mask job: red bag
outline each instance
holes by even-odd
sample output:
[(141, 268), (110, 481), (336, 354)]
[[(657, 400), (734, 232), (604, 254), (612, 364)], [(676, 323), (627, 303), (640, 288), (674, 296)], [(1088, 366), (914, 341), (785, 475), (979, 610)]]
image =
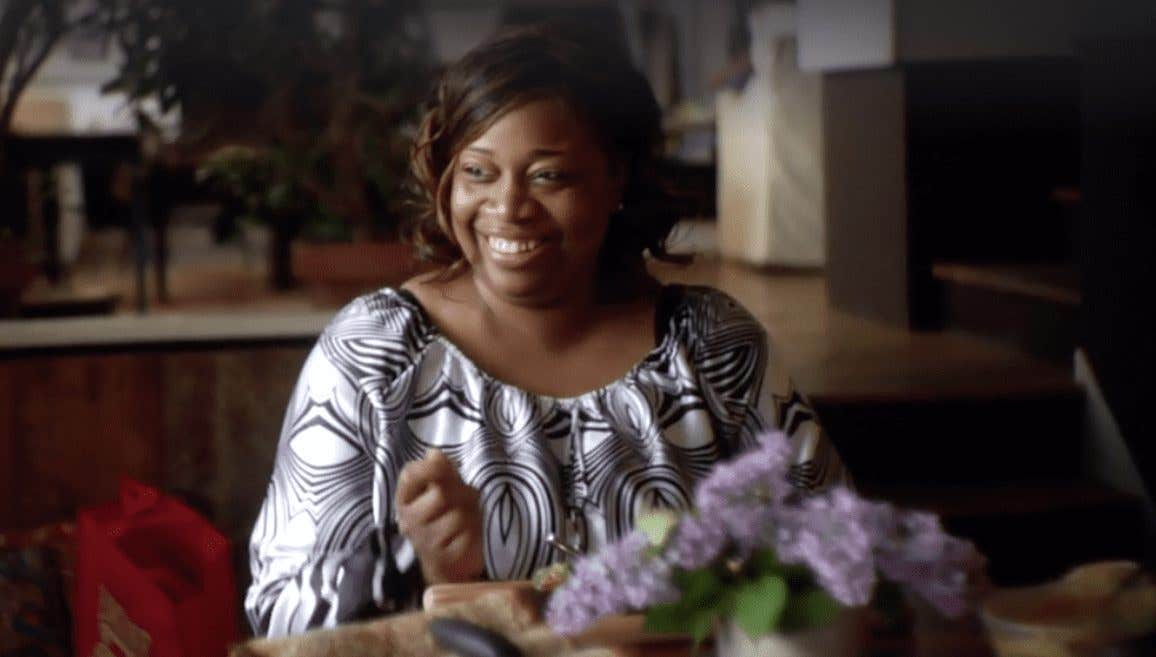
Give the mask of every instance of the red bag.
[(83, 509), (78, 513), (75, 609), (75, 657), (223, 657), (238, 637), (236, 597), (228, 542), (215, 528), (188, 507), (148, 486), (127, 479), (122, 482), (120, 502)]

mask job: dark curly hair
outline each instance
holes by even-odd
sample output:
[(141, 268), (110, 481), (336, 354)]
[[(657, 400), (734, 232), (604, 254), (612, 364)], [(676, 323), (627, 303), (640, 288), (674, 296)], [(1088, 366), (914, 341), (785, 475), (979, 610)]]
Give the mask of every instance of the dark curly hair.
[(452, 236), (448, 207), (453, 163), (459, 152), (512, 109), (543, 98), (559, 98), (590, 124), (610, 159), (624, 167), (626, 181), (622, 200), (623, 208), (612, 216), (600, 255), (598, 278), (615, 282), (643, 270), (644, 250), (656, 259), (686, 261), (667, 252), (666, 240), (678, 218), (675, 192), (660, 173), (659, 162), (662, 147), (661, 110), (645, 77), (633, 67), (624, 44), (592, 26), (578, 23), (549, 22), (508, 29), (472, 51), (445, 70), (429, 98), (411, 154), (411, 185), (413, 214), (408, 235), (423, 260), (450, 265), (461, 265), (464, 256)]

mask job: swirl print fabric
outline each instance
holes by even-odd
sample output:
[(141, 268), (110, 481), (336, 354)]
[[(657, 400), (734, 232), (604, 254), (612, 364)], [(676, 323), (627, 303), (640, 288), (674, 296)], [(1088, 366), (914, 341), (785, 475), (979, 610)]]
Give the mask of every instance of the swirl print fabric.
[(812, 489), (844, 477), (841, 462), (823, 435), (807, 402), (793, 389), (760, 324), (732, 298), (709, 287), (666, 286), (656, 318), (656, 347), (621, 378), (599, 389), (566, 399), (533, 394), (490, 377), (440, 334), (412, 294), (388, 288), (356, 299), (336, 315), (308, 356), (286, 412), (270, 486), (250, 541), (252, 580), (245, 607), (256, 634), (279, 636), (414, 606), (423, 586), (413, 548), (396, 530), (393, 495), (402, 466), (438, 447), (456, 464), (464, 481), (481, 492), (486, 574), (490, 579), (523, 579), (561, 557), (544, 539), (550, 534), (590, 551), (629, 532), (637, 515), (653, 508), (688, 509), (694, 484), (719, 460), (754, 443), (761, 431), (779, 427), (792, 438), (797, 456), (790, 480), (799, 488)]

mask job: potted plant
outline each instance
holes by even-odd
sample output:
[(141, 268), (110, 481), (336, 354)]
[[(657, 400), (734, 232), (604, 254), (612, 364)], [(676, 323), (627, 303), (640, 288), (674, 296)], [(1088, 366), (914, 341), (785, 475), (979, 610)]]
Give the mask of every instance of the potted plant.
[(687, 514), (659, 513), (642, 517), (635, 532), (578, 561), (547, 603), (546, 620), (561, 634), (576, 634), (601, 616), (630, 612), (646, 613), (646, 629), (657, 632), (687, 632), (698, 642), (714, 632), (719, 655), (818, 656), (838, 657), (856, 654), (856, 612), (878, 598), (877, 584), (883, 582), (923, 599), (947, 616), (959, 616), (969, 609), (970, 595), (982, 578), (984, 560), (970, 543), (945, 534), (934, 514), (896, 509), (889, 504), (867, 500), (843, 486), (817, 494), (799, 493), (787, 480), (790, 446), (781, 432), (764, 435), (758, 447), (730, 462), (717, 465), (695, 490), (695, 509)]
[[(344, 0), (340, 2), (292, 2), (256, 0), (208, 0), (196, 3), (174, 3), (169, 0), (98, 0), (107, 26), (126, 55), (117, 77), (105, 87), (122, 91), (135, 101), (153, 100), (161, 112), (181, 108), (181, 137), (166, 147), (160, 159), (193, 164), (231, 200), (238, 216), (268, 224), (273, 234), (271, 259), (274, 281), (283, 286), (293, 278), (348, 283), (360, 276), (349, 267), (360, 260), (374, 266), (367, 275), (379, 285), (414, 268), (408, 249), (398, 245), (400, 213), (398, 199), (407, 164), (408, 142), (406, 127), (416, 121), (416, 113), (432, 67), (431, 52), (416, 0)], [(336, 252), (335, 264), (324, 264), (325, 252)], [(389, 274), (382, 266), (394, 263), (399, 274)]]

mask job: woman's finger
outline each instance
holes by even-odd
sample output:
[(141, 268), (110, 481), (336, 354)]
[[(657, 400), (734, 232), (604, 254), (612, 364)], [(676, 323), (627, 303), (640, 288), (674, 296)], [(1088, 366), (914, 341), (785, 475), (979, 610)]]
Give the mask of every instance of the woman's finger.
[(461, 481), (455, 466), (440, 450), (432, 449), (422, 459), (406, 464), (399, 475), (398, 484), (395, 495), (399, 504), (407, 504), (422, 493), (430, 484), (436, 482), (451, 483)]
[(468, 533), (470, 526), (470, 518), (466, 511), (459, 509), (453, 509), (431, 522), (428, 526), (431, 543), (441, 549), (445, 550), (454, 538), (463, 533)]
[(405, 466), (399, 474), (398, 481), (395, 493), (395, 499), (399, 508), (408, 504), (422, 492), (423, 492), (427, 485), (427, 480), (420, 473), (415, 472), (415, 468), (419, 462), (412, 462)]
[(447, 562), (454, 563), (459, 561), (468, 554), (474, 543), (474, 537), (468, 532), (463, 532), (452, 536), (443, 549), (442, 552), (446, 558)]
[(402, 506), (402, 514), (408, 527), (413, 528), (417, 526), (427, 525), (450, 508), (449, 500), (441, 484), (437, 483), (432, 483), (419, 495), (410, 502)]

